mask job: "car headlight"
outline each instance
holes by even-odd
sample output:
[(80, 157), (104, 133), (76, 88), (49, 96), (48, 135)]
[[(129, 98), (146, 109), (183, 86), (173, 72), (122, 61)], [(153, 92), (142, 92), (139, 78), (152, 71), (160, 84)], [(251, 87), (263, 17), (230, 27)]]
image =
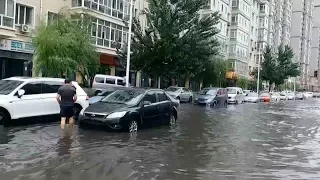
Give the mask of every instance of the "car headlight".
[(79, 114), (82, 115), (84, 115), (85, 108), (83, 108), (80, 112)]
[(198, 100), (198, 97), (196, 97), (195, 100)]
[(121, 118), (122, 117), (127, 113), (127, 111), (124, 111), (120, 112), (115, 112), (107, 116), (107, 119)]
[(213, 99), (207, 99), (206, 102), (210, 102), (214, 100)]

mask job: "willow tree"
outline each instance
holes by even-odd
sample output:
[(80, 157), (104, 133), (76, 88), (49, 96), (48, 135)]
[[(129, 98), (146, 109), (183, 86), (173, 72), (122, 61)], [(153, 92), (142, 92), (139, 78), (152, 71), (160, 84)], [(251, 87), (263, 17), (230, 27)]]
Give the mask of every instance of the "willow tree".
[[(85, 81), (85, 75), (90, 76), (95, 73), (99, 66), (98, 55), (95, 48), (91, 43), (90, 24), (88, 19), (71, 19), (70, 14), (60, 13), (57, 17), (56, 22), (47, 24), (43, 22), (38, 27), (32, 40), (35, 47), (35, 69), (36, 73), (41, 72), (43, 76), (56, 77), (60, 77), (64, 74), (68, 75), (79, 72)], [(79, 17), (78, 15), (73, 17)]]

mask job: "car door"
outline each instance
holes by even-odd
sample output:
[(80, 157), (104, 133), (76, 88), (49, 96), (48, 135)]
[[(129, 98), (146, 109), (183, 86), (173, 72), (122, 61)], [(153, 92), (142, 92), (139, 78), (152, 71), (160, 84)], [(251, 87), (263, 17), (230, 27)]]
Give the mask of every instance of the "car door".
[(63, 82), (59, 81), (46, 81), (42, 82), (42, 93), (43, 101), (44, 114), (49, 115), (56, 115), (60, 113), (60, 108), (59, 104), (56, 99), (57, 94), (58, 90), (63, 84)]
[(146, 105), (145, 104), (142, 108), (142, 115), (144, 123), (145, 124), (149, 126), (153, 126), (159, 123), (158, 121), (159, 119), (160, 112), (160, 108), (159, 104), (157, 100), (156, 93), (156, 91), (148, 91), (145, 95), (142, 100), (142, 103), (146, 101), (148, 101), (152, 104)]
[(171, 112), (171, 101), (170, 101), (168, 96), (162, 91), (157, 91), (157, 95), (159, 102), (160, 111), (159, 120), (160, 120), (161, 124), (165, 124), (169, 123)]
[(41, 82), (29, 82), (21, 88), (19, 88), (25, 90), (25, 94), (19, 98), (16, 94), (14, 97), (12, 103), (13, 110), (13, 114), (15, 114), (15, 118), (20, 118), (31, 117), (42, 116), (44, 113), (44, 105), (42, 101), (41, 88)]

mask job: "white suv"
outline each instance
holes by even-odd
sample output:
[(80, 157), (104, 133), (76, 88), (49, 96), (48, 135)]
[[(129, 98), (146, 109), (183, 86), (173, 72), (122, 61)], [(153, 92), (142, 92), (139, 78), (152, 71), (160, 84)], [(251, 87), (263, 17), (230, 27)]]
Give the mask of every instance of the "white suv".
[[(35, 117), (42, 117), (46, 116), (59, 115), (60, 111), (60, 107), (56, 100), (57, 91), (64, 83), (64, 79), (56, 78), (41, 78), (19, 77), (12, 77), (6, 79), (0, 80), (0, 121), (4, 126), (10, 124), (10, 121), (13, 120)], [(89, 99), (83, 89), (76, 82), (72, 82), (74, 87), (76, 88), (76, 92), (78, 98), (74, 105), (75, 116), (77, 116), (83, 108), (87, 108), (89, 105)]]

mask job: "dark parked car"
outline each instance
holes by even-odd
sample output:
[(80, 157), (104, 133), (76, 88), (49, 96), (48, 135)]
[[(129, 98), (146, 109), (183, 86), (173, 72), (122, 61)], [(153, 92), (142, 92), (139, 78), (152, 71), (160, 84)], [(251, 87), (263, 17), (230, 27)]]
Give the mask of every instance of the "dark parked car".
[(195, 104), (204, 105), (209, 105), (214, 107), (219, 106), (227, 106), (228, 102), (228, 98), (227, 89), (225, 88), (219, 88), (212, 87), (208, 88), (205, 88), (200, 91), (196, 94), (195, 100)]
[(84, 110), (81, 111), (79, 118), (79, 126), (94, 125), (103, 126), (111, 130), (119, 130), (131, 132), (136, 132), (141, 127), (148, 127), (157, 125), (166, 124), (171, 126), (175, 124), (178, 117), (177, 109), (179, 105), (179, 102), (171, 97), (161, 89), (148, 89), (126, 88), (128, 89), (117, 90), (104, 98), (100, 101), (93, 104)]

